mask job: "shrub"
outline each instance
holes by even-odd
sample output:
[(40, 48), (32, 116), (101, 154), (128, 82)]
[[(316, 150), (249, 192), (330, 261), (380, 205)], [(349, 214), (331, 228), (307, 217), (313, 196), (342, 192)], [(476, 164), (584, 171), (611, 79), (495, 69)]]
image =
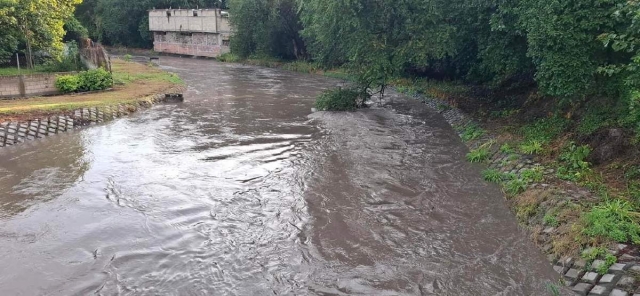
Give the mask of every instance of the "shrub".
[(537, 140), (531, 140), (519, 146), (522, 153), (531, 155), (536, 154), (541, 154), (545, 151), (544, 150), (542, 142), (541, 142)]
[(502, 174), (499, 170), (493, 169), (487, 169), (482, 172), (482, 174), (484, 179), (489, 182), (498, 183), (502, 181), (504, 177), (503, 172)]
[(540, 166), (535, 166), (534, 168), (525, 170), (521, 174), (523, 179), (529, 182), (542, 182), (544, 179), (544, 175), (543, 168)]
[(501, 153), (510, 154), (515, 153), (515, 150), (510, 144), (506, 143), (500, 147), (500, 151)]
[(477, 149), (475, 149), (469, 152), (466, 157), (468, 161), (473, 163), (482, 162), (488, 159), (489, 155), (489, 149), (486, 147), (480, 147)]
[(475, 124), (468, 124), (464, 129), (461, 136), (462, 140), (466, 142), (480, 138), (481, 136), (485, 134), (485, 131), (481, 128)]
[(102, 68), (95, 69), (81, 72), (78, 75), (79, 80), (79, 84), (78, 91), (91, 91), (109, 89), (113, 84), (112, 74), (108, 72)]
[(125, 54), (123, 57), (124, 60), (129, 62), (132, 61), (132, 55), (128, 54)]
[(227, 62), (232, 63), (238, 62), (242, 59), (239, 56), (232, 53), (225, 53), (215, 58), (219, 61), (223, 62)]
[(77, 91), (79, 87), (80, 83), (80, 81), (77, 75), (61, 75), (63, 76), (58, 76), (56, 77), (55, 86), (58, 90), (64, 93), (68, 93)]
[(625, 243), (630, 241), (634, 243), (640, 243), (640, 226), (638, 223), (638, 213), (633, 211), (633, 208), (630, 203), (618, 199), (616, 200), (610, 200), (596, 206), (590, 211), (584, 215), (584, 220), (585, 226), (583, 230), (584, 234), (590, 237), (596, 237), (612, 239), (617, 242)]
[(107, 89), (113, 85), (112, 74), (101, 68), (93, 70), (84, 71), (74, 75), (67, 75), (57, 76), (55, 84), (56, 88), (62, 92), (65, 93), (80, 91), (91, 91)]
[(522, 179), (514, 179), (504, 184), (504, 189), (505, 193), (510, 194), (508, 195), (514, 196), (521, 193), (525, 191), (528, 185), (526, 181)]
[(559, 224), (557, 217), (558, 216), (548, 213), (543, 217), (543, 223), (548, 226), (557, 227)]
[(338, 88), (325, 91), (318, 97), (315, 103), (316, 108), (321, 111), (353, 111), (363, 106), (365, 102), (369, 97), (369, 95), (366, 91), (354, 88)]
[(584, 176), (590, 172), (589, 163), (585, 161), (591, 151), (588, 145), (578, 146), (572, 142), (566, 147), (565, 147), (559, 158), (562, 165), (558, 167), (557, 175), (560, 179), (574, 181), (580, 181)]

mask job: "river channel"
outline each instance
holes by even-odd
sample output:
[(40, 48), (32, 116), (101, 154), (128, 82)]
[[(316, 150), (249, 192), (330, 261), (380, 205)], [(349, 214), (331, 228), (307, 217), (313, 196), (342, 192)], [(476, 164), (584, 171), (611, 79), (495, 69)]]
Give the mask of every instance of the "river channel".
[(181, 75), (188, 87), (185, 103), (160, 105), (114, 121), (0, 150), (0, 295), (548, 295), (546, 285), (559, 277), (517, 223), (498, 187), (481, 180), (481, 166), (465, 162), (466, 147), (438, 112), (393, 93), (388, 104), (351, 113), (311, 113), (313, 102), (319, 92), (342, 83), (330, 78), (206, 60), (164, 57), (159, 62), (163, 68)]

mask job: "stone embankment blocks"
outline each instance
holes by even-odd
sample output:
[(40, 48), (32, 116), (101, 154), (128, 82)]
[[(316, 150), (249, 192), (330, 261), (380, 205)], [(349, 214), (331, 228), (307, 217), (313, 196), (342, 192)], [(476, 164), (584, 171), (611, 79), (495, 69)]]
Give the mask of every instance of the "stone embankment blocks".
[[(27, 141), (45, 137), (72, 130), (76, 128), (104, 122), (135, 112), (140, 108), (149, 107), (155, 103), (162, 102), (179, 102), (183, 100), (182, 95), (174, 94), (168, 95), (163, 93), (152, 96), (147, 100), (141, 101), (137, 104), (83, 108), (64, 114), (29, 120), (0, 123), (0, 147), (13, 146)], [(182, 87), (176, 90), (181, 91)]]

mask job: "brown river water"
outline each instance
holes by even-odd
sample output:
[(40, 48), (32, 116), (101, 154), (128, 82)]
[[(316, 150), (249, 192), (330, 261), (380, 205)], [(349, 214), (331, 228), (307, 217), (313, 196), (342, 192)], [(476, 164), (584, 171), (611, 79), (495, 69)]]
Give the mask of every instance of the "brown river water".
[(498, 187), (484, 182), (480, 176), (481, 167), (464, 162), (466, 148), (441, 116), (418, 102), (392, 94), (390, 104), (351, 113), (310, 113), (315, 96), (324, 89), (339, 85), (339, 81), (318, 76), (203, 60), (162, 57), (161, 67), (179, 74), (188, 85), (185, 103), (159, 105), (125, 118), (0, 150), (0, 295), (547, 295), (546, 284), (559, 279), (549, 264), (517, 224)]

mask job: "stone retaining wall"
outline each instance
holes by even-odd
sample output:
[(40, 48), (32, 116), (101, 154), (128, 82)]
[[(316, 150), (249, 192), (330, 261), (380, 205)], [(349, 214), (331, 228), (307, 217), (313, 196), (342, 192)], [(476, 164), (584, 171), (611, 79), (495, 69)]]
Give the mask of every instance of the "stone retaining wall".
[[(53, 135), (71, 130), (81, 127), (108, 121), (135, 112), (141, 108), (151, 107), (154, 103), (172, 101), (180, 101), (183, 97), (174, 95), (163, 94), (152, 95), (145, 100), (141, 100), (136, 104), (95, 107), (78, 109), (68, 113), (52, 116), (24, 121), (8, 122), (0, 123), (0, 147), (13, 146), (31, 140)], [(180, 87), (170, 91), (169, 93), (181, 92), (184, 88)]]
[(0, 76), (0, 97), (10, 98), (17, 97), (39, 96), (59, 94), (59, 92), (55, 86), (56, 75), (67, 74), (65, 73), (46, 73), (42, 74), (21, 75), (11, 76)]
[[(537, 244), (548, 257), (550, 263), (561, 276), (566, 286), (578, 295), (599, 296), (640, 296), (640, 252), (637, 246), (620, 244), (614, 249), (607, 251), (617, 257), (617, 263), (611, 266), (605, 274), (598, 274), (596, 271), (600, 265), (605, 263), (601, 260), (596, 260), (589, 265), (586, 261), (580, 258), (557, 258), (551, 254), (552, 244), (551, 235), (558, 230), (554, 227), (546, 227), (542, 225), (528, 225)], [(512, 159), (515, 153), (502, 153), (497, 145), (486, 145), (496, 139), (495, 135), (486, 134), (478, 139), (465, 143), (469, 149), (476, 149), (483, 145), (490, 148), (490, 156), (487, 165), (504, 173), (511, 173), (521, 177), (522, 172), (540, 165), (529, 156), (517, 154), (517, 159)], [(414, 95), (417, 99), (421, 100), (430, 107), (440, 112), (452, 127), (463, 127), (474, 122), (471, 118), (460, 110), (443, 101), (424, 97), (420, 95)], [(566, 190), (547, 183), (534, 183), (527, 186), (536, 189), (554, 190), (568, 199), (579, 200), (587, 199), (591, 194), (587, 189), (571, 190)], [(544, 169), (545, 179), (557, 178), (553, 169)], [(463, 131), (460, 131), (458, 135), (462, 138)]]

